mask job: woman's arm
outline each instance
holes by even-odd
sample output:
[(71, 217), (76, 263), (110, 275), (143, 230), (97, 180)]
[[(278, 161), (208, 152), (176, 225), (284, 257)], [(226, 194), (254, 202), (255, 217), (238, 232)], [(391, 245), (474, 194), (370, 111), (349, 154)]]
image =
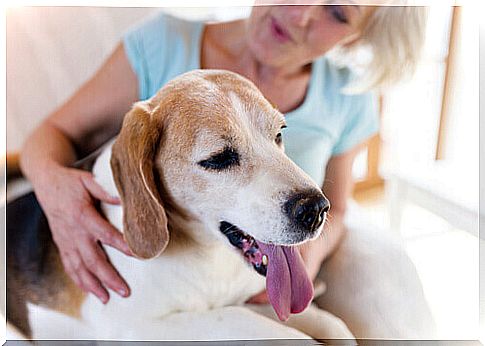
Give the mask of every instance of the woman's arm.
[(40, 124), (28, 138), (21, 152), (20, 162), (23, 173), (31, 182), (37, 197), (45, 212), (55, 241), (59, 248), (64, 267), (72, 279), (82, 288), (93, 293), (106, 303), (109, 298), (106, 286), (125, 296), (129, 294), (128, 286), (112, 266), (97, 241), (110, 245), (128, 254), (130, 252), (120, 233), (99, 214), (94, 206), (96, 198), (108, 203), (119, 203), (116, 199), (110, 196), (95, 182), (91, 173), (69, 168), (79, 157), (95, 149), (117, 133), (121, 125), (123, 117), (137, 97), (138, 92), (137, 79), (129, 64), (121, 43), (92, 78), (88, 81), (63, 105)]
[[(38, 160), (45, 162), (51, 160), (64, 165), (72, 164), (77, 158), (81, 157), (97, 148), (118, 132), (125, 114), (137, 99), (138, 88), (137, 79), (129, 64), (121, 42), (114, 51), (92, 78), (85, 83), (69, 100), (46, 118), (27, 140), (23, 148), (21, 164), (25, 174), (29, 174), (32, 170), (36, 170)], [(57, 145), (49, 145), (53, 143)]]
[(347, 206), (347, 202), (351, 195), (353, 186), (352, 169), (353, 163), (356, 156), (362, 148), (361, 144), (354, 148), (340, 155), (332, 157), (327, 164), (325, 181), (323, 185), (323, 191), (330, 202), (330, 208), (324, 228), (321, 235), (313, 241), (303, 244), (300, 249), (301, 254), (311, 278), (314, 279), (320, 270), (321, 263), (333, 253), (338, 246), (346, 231), (343, 221)]

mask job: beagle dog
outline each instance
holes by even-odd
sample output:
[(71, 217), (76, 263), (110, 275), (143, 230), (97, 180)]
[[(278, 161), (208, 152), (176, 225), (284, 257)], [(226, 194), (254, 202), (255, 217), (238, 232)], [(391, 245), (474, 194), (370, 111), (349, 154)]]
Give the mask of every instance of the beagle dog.
[[(218, 70), (197, 70), (182, 75), (168, 83), (151, 99), (136, 103), (126, 116), (119, 136), (107, 145), (93, 167), (95, 179), (108, 193), (121, 198), (121, 206), (102, 204), (101, 209), (108, 220), (121, 231), (136, 258), (129, 257), (109, 247), (105, 248), (110, 260), (131, 287), (131, 297), (112, 296), (109, 304), (103, 305), (94, 296), (85, 294), (73, 284), (63, 271), (57, 250), (48, 234), (44, 236), (42, 273), (34, 281), (30, 278), (33, 274), (12, 262), (8, 283), (11, 307), (15, 306), (9, 320), (35, 338), (83, 338), (154, 340), (196, 340), (274, 338), (352, 338), (352, 334), (338, 318), (311, 305), (314, 291), (300, 255), (294, 246), (319, 236), (330, 204), (317, 185), (284, 154), (281, 131), (285, 126), (284, 116), (271, 105), (251, 82), (235, 73)], [(248, 306), (245, 301), (266, 288), (271, 306)], [(28, 310), (29, 322), (23, 318), (22, 309)]]

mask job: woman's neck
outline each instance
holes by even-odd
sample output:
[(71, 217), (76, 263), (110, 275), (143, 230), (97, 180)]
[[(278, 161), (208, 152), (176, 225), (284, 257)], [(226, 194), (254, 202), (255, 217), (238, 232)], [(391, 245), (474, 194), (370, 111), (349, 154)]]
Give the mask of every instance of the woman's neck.
[(305, 98), (309, 83), (311, 72), (311, 64), (295, 66), (272, 66), (259, 62), (248, 47), (246, 39), (246, 23), (243, 19), (238, 21), (206, 25), (202, 39), (201, 68), (218, 69), (225, 69), (238, 73), (252, 81), (261, 91), (265, 97), (275, 105), (284, 113), (294, 110), (302, 104)]
[(266, 84), (271, 82), (284, 81), (290, 80), (296, 78), (300, 78), (308, 72), (308, 65), (282, 66), (273, 66), (262, 63), (256, 59), (254, 55), (248, 47), (246, 32), (246, 19), (229, 22), (206, 25), (202, 43), (202, 59), (201, 64), (203, 68), (225, 68), (241, 74), (250, 79), (257, 84)]

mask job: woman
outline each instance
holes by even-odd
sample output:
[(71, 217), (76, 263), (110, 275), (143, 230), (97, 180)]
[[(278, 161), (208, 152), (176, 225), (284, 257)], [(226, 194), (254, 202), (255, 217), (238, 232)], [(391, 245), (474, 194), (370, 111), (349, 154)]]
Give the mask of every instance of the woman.
[[(83, 289), (94, 294), (104, 303), (108, 302), (110, 289), (125, 297), (129, 296), (129, 286), (111, 265), (100, 244), (112, 246), (127, 254), (132, 255), (121, 234), (96, 211), (95, 204), (97, 200), (115, 204), (118, 200), (110, 196), (97, 185), (90, 173), (70, 168), (77, 159), (99, 147), (119, 131), (124, 115), (135, 101), (148, 98), (169, 80), (179, 74), (194, 68), (214, 68), (234, 71), (252, 80), (269, 100), (286, 115), (288, 127), (284, 137), (287, 154), (321, 185), (332, 205), (331, 218), (322, 237), (301, 247), (301, 253), (311, 277), (315, 278), (323, 261), (336, 249), (345, 232), (342, 221), (352, 186), (351, 166), (363, 142), (377, 131), (377, 115), (374, 97), (369, 94), (344, 94), (341, 89), (350, 86), (361, 91), (392, 81), (415, 65), (422, 41), (424, 22), (423, 8), (400, 8), (361, 6), (355, 4), (346, 6), (254, 6), (249, 19), (215, 24), (192, 23), (166, 16), (157, 16), (130, 31), (95, 75), (63, 105), (46, 119), (29, 137), (21, 153), (22, 171), (32, 183), (38, 199), (46, 214), (67, 273)], [(373, 49), (373, 56), (362, 79), (355, 81), (348, 69), (339, 67), (329, 61), (324, 55), (337, 46), (344, 50), (353, 50), (364, 45)], [(250, 301), (266, 302), (263, 292)]]

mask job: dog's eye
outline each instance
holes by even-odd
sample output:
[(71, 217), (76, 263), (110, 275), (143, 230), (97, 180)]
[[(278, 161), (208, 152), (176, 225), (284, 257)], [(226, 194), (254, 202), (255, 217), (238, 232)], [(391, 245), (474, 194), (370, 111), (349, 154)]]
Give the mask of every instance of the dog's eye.
[(221, 152), (216, 154), (207, 159), (203, 160), (197, 163), (202, 167), (207, 169), (218, 170), (223, 170), (235, 165), (239, 165), (239, 154), (232, 148), (226, 148)]

